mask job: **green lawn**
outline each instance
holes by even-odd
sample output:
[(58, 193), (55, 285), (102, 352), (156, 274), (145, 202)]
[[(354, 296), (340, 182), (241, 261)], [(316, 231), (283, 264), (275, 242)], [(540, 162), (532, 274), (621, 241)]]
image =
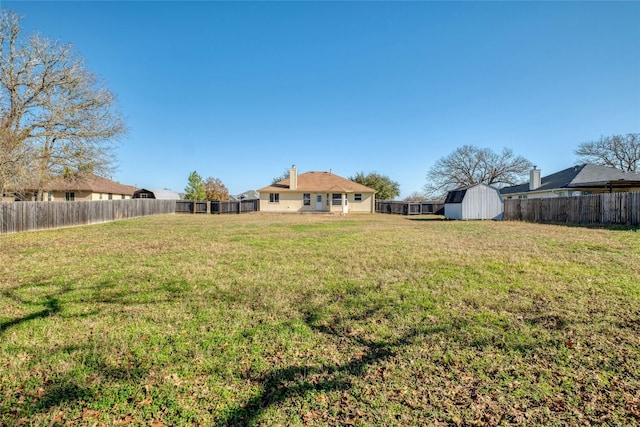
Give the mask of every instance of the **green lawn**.
[(154, 216), (87, 227), (0, 236), (0, 425), (60, 426), (65, 425), (363, 425), (640, 425), (640, 232), (506, 222), (468, 222), (381, 215), (346, 216), (253, 214), (240, 216), (190, 215)]

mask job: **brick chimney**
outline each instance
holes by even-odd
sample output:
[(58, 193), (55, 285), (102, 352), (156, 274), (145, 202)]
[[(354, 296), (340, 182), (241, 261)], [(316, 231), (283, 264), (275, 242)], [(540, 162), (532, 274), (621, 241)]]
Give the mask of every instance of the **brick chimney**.
[(297, 180), (298, 176), (296, 167), (297, 166), (293, 165), (290, 169), (290, 173), (289, 178), (290, 182), (289, 189), (292, 190), (296, 190), (297, 188)]
[(536, 170), (536, 166), (533, 166), (533, 168), (530, 172), (530, 176), (529, 189), (530, 191), (538, 189), (541, 185), (541, 171), (537, 169)]

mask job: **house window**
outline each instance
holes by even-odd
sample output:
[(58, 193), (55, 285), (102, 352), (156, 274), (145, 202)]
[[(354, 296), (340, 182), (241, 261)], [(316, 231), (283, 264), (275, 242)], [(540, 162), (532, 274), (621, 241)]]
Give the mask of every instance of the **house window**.
[(102, 200), (103, 198), (103, 193), (100, 193), (99, 196), (99, 200)]
[(125, 194), (121, 195), (121, 199), (125, 199), (125, 195), (123, 195)]
[(529, 197), (526, 195), (519, 195), (518, 198), (521, 199), (526, 199)]
[(354, 201), (359, 202), (363, 201), (362, 200), (362, 194), (358, 193), (355, 193), (354, 196)]
[(112, 200), (113, 199), (113, 195), (114, 194), (110, 193), (108, 195), (108, 200)]
[(52, 194), (53, 193), (49, 192), (47, 194), (47, 201), (52, 201)]
[(338, 193), (333, 193), (332, 196), (332, 205), (337, 206), (341, 205), (342, 203), (342, 195)]
[(279, 203), (279, 193), (270, 193), (269, 196), (269, 202), (272, 203)]
[(310, 206), (311, 204), (311, 197), (310, 193), (304, 193), (303, 196), (303, 205), (306, 206)]
[(65, 195), (65, 200), (68, 201), (75, 201), (75, 193), (73, 192), (66, 192)]

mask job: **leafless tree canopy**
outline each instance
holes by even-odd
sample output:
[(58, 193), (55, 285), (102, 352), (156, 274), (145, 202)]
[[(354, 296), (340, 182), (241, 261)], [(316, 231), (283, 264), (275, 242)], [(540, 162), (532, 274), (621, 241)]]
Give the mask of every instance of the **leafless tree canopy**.
[(436, 197), (441, 196), (448, 191), (459, 187), (482, 183), (499, 187), (516, 184), (523, 180), (532, 166), (532, 163), (523, 157), (514, 155), (512, 150), (505, 148), (499, 155), (488, 148), (480, 148), (469, 145), (463, 145), (449, 155), (438, 160), (427, 174), (428, 182), (424, 190), (431, 196)]
[(115, 160), (113, 150), (117, 141), (126, 131), (123, 120), (116, 106), (114, 95), (90, 72), (85, 68), (82, 60), (69, 46), (37, 36), (21, 37), (20, 18), (13, 12), (0, 11), (0, 150), (0, 190), (7, 187), (15, 188), (26, 183), (43, 186), (51, 176), (62, 173), (67, 174), (89, 171), (105, 174), (112, 169)]
[(582, 143), (575, 152), (581, 162), (598, 164), (613, 167), (625, 171), (631, 171), (635, 172), (639, 171), (638, 167), (640, 160), (640, 133), (630, 133), (625, 135), (615, 135), (603, 137), (596, 141)]

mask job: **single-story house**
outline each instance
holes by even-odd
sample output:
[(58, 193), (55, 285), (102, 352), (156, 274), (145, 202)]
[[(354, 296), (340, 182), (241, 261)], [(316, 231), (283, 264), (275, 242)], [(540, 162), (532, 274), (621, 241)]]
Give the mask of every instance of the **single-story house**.
[(179, 193), (169, 190), (156, 190), (158, 189), (150, 190), (142, 188), (134, 192), (132, 198), (143, 198), (165, 200), (180, 200), (182, 199)]
[(330, 172), (322, 172), (312, 171), (303, 173), (299, 175), (296, 167), (292, 166), (289, 177), (258, 190), (260, 198), (260, 212), (329, 212), (345, 214), (349, 212), (364, 213), (375, 213), (375, 190), (345, 178), (341, 177)]
[(504, 211), (502, 199), (498, 189), (485, 184), (476, 184), (462, 187), (449, 191), (445, 200), (444, 213), (445, 217), (451, 219), (463, 219), (467, 220), (476, 219), (502, 219)]
[(519, 198), (523, 199), (534, 198), (565, 197), (599, 193), (622, 192), (640, 191), (640, 174), (633, 172), (627, 172), (611, 167), (592, 164), (584, 164), (574, 166), (541, 178), (541, 171), (535, 167), (530, 172), (530, 182), (523, 184), (503, 188), (499, 191), (505, 199)]
[[(85, 173), (71, 177), (56, 176), (50, 183), (43, 185), (43, 201), (86, 201), (101, 200), (124, 199), (131, 199), (137, 187), (122, 184), (94, 174), (89, 173)], [(17, 194), (3, 197), (3, 201), (36, 200), (38, 190), (35, 188), (28, 188)]]

